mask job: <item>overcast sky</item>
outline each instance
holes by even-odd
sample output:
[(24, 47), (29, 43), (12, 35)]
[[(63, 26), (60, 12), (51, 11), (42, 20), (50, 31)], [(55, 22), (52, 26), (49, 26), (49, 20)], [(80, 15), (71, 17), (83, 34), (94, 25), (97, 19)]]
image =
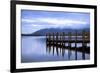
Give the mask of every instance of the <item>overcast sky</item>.
[(57, 28), (61, 29), (65, 28), (78, 29), (90, 27), (90, 14), (88, 13), (82, 13), (82, 12), (80, 13), (76, 12), (78, 13), (74, 12), (64, 12), (50, 11), (44, 11), (30, 10), (21, 10), (21, 17), (22, 29), (22, 33), (32, 33), (38, 30), (48, 28)]

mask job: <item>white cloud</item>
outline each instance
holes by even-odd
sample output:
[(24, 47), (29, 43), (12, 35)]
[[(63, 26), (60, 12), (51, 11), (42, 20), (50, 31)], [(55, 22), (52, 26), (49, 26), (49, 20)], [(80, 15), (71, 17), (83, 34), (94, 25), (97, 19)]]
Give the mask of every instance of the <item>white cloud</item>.
[(63, 19), (51, 18), (39, 18), (40, 23), (41, 22), (45, 22), (53, 24), (62, 25), (67, 25), (80, 24), (87, 24), (87, 22), (83, 21), (75, 20), (67, 19)]
[(37, 21), (33, 19), (32, 19), (22, 19), (22, 22), (31, 23), (33, 23)]
[[(27, 23), (28, 25), (26, 25), (24, 26), (25, 28), (29, 28), (30, 29), (30, 33), (34, 32), (40, 29), (45, 29), (45, 28), (74, 28), (74, 29), (77, 29), (77, 28), (83, 28), (87, 26), (88, 23), (84, 21), (72, 20), (71, 19), (61, 19), (61, 18), (58, 19), (58, 18), (31, 18), (31, 19), (22, 19), (22, 24), (23, 22)], [(26, 29), (23, 28), (23, 32), (27, 33), (28, 31)], [(27, 31), (27, 32), (26, 31)]]
[[(64, 27), (64, 25), (69, 26), (75, 25), (74, 24), (78, 25), (82, 24), (81, 25), (83, 24), (84, 25), (88, 23), (84, 21), (74, 20), (68, 19), (54, 18), (35, 18), (33, 19), (22, 19), (22, 22), (31, 23), (36, 23), (34, 22), (40, 23), (47, 23), (48, 25), (48, 23), (52, 25), (58, 26), (61, 25), (59, 26), (63, 25)], [(47, 24), (45, 24), (45, 25), (46, 25)]]

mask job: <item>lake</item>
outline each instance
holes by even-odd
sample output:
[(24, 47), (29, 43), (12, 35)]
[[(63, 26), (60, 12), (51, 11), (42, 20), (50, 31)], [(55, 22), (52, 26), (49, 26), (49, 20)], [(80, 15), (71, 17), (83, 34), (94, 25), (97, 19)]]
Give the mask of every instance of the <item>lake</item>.
[[(70, 51), (70, 53), (68, 49), (64, 50), (64, 54), (62, 55), (61, 51), (60, 53), (60, 48), (58, 48), (58, 52), (57, 53), (56, 48), (55, 46), (53, 51), (53, 47), (50, 47), (51, 49), (52, 50), (48, 51), (49, 49), (50, 48), (46, 46), (46, 37), (44, 36), (22, 36), (21, 41), (22, 39), (21, 46), (21, 62), (24, 63), (39, 62), (55, 61), (65, 61), (76, 60), (75, 57), (75, 51)], [(77, 60), (83, 60), (82, 57), (82, 52), (77, 52)], [(90, 59), (90, 54), (85, 53), (85, 60), (86, 60)], [(80, 43), (78, 44), (77, 45), (77, 46), (81, 46), (83, 44)], [(76, 45), (74, 43), (73, 42), (72, 46)], [(67, 46), (67, 43), (66, 44)]]

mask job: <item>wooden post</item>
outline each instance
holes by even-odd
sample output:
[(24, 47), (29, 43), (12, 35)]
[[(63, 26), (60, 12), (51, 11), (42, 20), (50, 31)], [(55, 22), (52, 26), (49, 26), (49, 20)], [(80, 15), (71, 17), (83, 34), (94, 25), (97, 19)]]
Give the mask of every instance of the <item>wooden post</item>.
[(56, 34), (56, 52), (58, 56), (58, 31)]
[(49, 54), (51, 50), (51, 34), (49, 32), (49, 40), (48, 38), (49, 45), (48, 43), (49, 47)]
[(71, 49), (70, 51), (71, 47), (71, 32), (68, 32), (68, 48), (69, 46), (68, 51), (68, 57), (70, 60), (71, 53)]
[(65, 42), (65, 33), (63, 31), (62, 36), (61, 44), (62, 50), (62, 55), (64, 58), (65, 49), (64, 51), (65, 44), (64, 40)]
[(55, 42), (54, 38), (55, 40), (54, 36), (55, 36), (53, 32), (53, 54), (54, 56), (54, 52), (55, 48), (54, 50), (54, 43)]
[(76, 29), (75, 36), (75, 60), (77, 60), (77, 31)]
[[(86, 36), (85, 40), (88, 41), (90, 40), (90, 33), (88, 32), (86, 32)], [(86, 46), (87, 48), (87, 44), (86, 42)]]
[(82, 38), (83, 42), (82, 45), (83, 43), (82, 48), (82, 59), (85, 59), (85, 51), (84, 53), (85, 49), (85, 30), (83, 30), (82, 35), (83, 33)]
[(90, 33), (88, 31), (87, 35), (87, 39), (90, 40)]
[(60, 33), (60, 42), (61, 40), (60, 44), (61, 48), (60, 46), (60, 53), (62, 53), (62, 47), (63, 49), (62, 44), (62, 33)]
[(46, 32), (46, 52), (48, 52), (48, 34)]
[(69, 46), (71, 49), (71, 36), (72, 36), (70, 31), (69, 34)]
[(63, 50), (63, 33), (61, 33), (61, 47)]
[(65, 39), (65, 33), (63, 31), (63, 35), (61, 36), (63, 36), (62, 41), (63, 39), (63, 46), (65, 46), (65, 41), (64, 43)]

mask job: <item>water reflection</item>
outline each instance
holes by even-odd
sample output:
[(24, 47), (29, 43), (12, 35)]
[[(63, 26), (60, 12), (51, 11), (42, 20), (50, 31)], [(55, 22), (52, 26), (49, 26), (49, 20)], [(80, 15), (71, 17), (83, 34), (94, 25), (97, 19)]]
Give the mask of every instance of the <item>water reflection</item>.
[[(83, 49), (81, 48), (76, 47), (75, 49), (71, 49), (71, 47), (62, 46), (54, 45), (46, 44), (46, 49), (47, 53), (50, 53), (48, 54), (52, 53), (53, 55), (56, 54), (58, 56), (62, 56), (62, 57), (66, 56), (66, 52), (67, 50), (67, 54), (69, 61), (72, 54), (72, 51), (74, 51), (75, 58), (73, 59), (77, 60), (78, 54), (78, 52), (81, 52), (82, 56), (81, 56), (84, 61), (86, 59), (86, 55), (84, 54), (89, 54), (89, 52), (86, 52), (84, 49), (84, 47)], [(85, 49), (89, 49), (90, 48), (85, 48)], [(81, 51), (78, 49), (82, 49)], [(71, 43), (71, 45), (72, 45), (72, 44)], [(75, 45), (76, 45), (76, 44), (75, 43)], [(78, 45), (79, 45), (79, 44), (78, 43)]]
[[(86, 55), (85, 56), (86, 61), (88, 59), (90, 59), (90, 55), (89, 53), (85, 53), (84, 55), (81, 54), (83, 53), (81, 51), (73, 50), (70, 49), (69, 51), (68, 48), (64, 47), (60, 46), (62, 47), (57, 46), (47, 45), (46, 42), (46, 37), (42, 36), (37, 37), (33, 36), (22, 36), (22, 42), (21, 57), (21, 62), (23, 63), (36, 62), (40, 62), (55, 61), (62, 61), (77, 60), (75, 59), (80, 60), (82, 60), (82, 56), (83, 56)], [(77, 46), (81, 46), (83, 44), (78, 43), (80, 44), (77, 44)], [(74, 47), (75, 45), (75, 43), (70, 44)], [(69, 44), (67, 43), (65, 44), (61, 44), (66, 46)], [(74, 55), (77, 54), (77, 56)], [(59, 42), (58, 44), (60, 44)]]

